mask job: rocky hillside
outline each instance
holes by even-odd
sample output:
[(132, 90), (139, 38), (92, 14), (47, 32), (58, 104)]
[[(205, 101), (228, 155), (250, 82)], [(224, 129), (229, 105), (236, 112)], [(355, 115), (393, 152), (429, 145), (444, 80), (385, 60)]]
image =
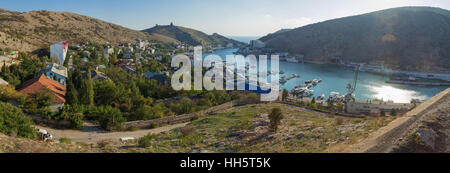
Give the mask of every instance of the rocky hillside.
[(147, 29), (142, 31), (151, 34), (160, 34), (191, 45), (213, 45), (215, 46), (219, 44), (225, 46), (230, 43), (234, 44), (236, 46), (240, 46), (244, 45), (244, 43), (233, 40), (220, 35), (216, 33), (209, 35), (200, 31), (171, 24), (172, 25), (158, 25), (152, 28)]
[(366, 14), (336, 19), (305, 26), (286, 32), (271, 34), (260, 39), (266, 43), (267, 47), (282, 51), (287, 51), (298, 54), (302, 54), (309, 60), (327, 61), (339, 59), (346, 61), (367, 62), (375, 60), (383, 60), (388, 64), (394, 67), (398, 67), (406, 70), (411, 69), (427, 71), (446, 70), (450, 70), (450, 12), (444, 9), (427, 7), (403, 7), (374, 12)]
[(176, 41), (171, 38), (158, 34), (149, 34), (130, 29), (90, 17), (72, 13), (65, 12), (35, 11), (27, 12), (23, 13), (0, 9), (0, 48), (4, 49), (8, 48), (13, 50), (32, 51), (39, 48), (46, 47), (55, 42), (64, 40), (68, 41), (72, 44), (89, 42), (100, 43), (104, 43), (108, 42), (113, 43), (133, 42), (138, 38), (163, 42), (171, 42)]

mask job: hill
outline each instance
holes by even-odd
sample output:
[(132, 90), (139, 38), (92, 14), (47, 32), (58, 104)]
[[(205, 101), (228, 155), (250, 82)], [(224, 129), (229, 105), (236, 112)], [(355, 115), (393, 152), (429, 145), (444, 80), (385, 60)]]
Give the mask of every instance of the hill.
[(368, 62), (376, 60), (384, 60), (386, 64), (406, 70), (410, 69), (426, 71), (439, 70), (446, 70), (450, 69), (450, 12), (444, 9), (428, 7), (402, 7), (390, 9), (354, 16), (331, 20), (309, 25), (285, 32), (271, 34), (260, 39), (266, 43), (267, 47), (282, 51), (286, 51), (297, 54), (303, 54), (307, 60), (325, 61), (329, 61), (333, 59), (340, 59), (344, 61), (364, 62)]
[(71, 44), (86, 43), (84, 42), (105, 43), (107, 42), (115, 44), (126, 42), (134, 42), (138, 38), (149, 40), (153, 40), (161, 42), (172, 42), (176, 40), (157, 34), (148, 34), (103, 21), (90, 17), (67, 12), (35, 11), (21, 13), (8, 10), (0, 9), (0, 48), (4, 49), (6, 48), (14, 50), (27, 51), (31, 51), (48, 46), (55, 42), (65, 40)]
[(225, 46), (231, 42), (234, 46), (240, 46), (244, 45), (244, 43), (230, 39), (216, 33), (209, 35), (205, 33), (200, 31), (171, 24), (172, 25), (157, 25), (154, 27), (142, 31), (151, 34), (158, 34), (163, 35), (182, 42), (187, 43), (191, 45), (211, 45), (216, 46), (220, 44), (223, 46)]

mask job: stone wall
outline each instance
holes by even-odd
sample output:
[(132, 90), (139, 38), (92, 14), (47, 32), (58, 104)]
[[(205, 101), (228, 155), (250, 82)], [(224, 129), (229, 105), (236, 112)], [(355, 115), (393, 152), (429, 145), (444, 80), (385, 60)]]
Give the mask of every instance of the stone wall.
[(143, 120), (127, 122), (123, 124), (123, 128), (127, 129), (131, 127), (135, 127), (143, 129), (149, 128), (153, 125), (158, 125), (158, 126), (174, 124), (192, 121), (196, 119), (198, 114), (199, 115), (210, 114), (210, 113), (231, 108), (237, 105), (239, 105), (239, 103), (235, 101), (231, 101), (218, 106), (212, 107), (208, 109), (201, 111), (193, 113), (174, 116), (166, 117), (158, 119), (150, 120)]

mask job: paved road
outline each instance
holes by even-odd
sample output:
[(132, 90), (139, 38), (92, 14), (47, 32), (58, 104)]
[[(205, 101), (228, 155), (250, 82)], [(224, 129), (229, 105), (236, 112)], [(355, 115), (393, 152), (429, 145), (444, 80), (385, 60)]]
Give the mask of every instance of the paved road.
[(119, 140), (124, 137), (133, 137), (137, 139), (146, 135), (149, 133), (157, 134), (163, 132), (170, 131), (170, 130), (186, 126), (189, 123), (184, 123), (172, 125), (165, 126), (158, 128), (153, 129), (141, 130), (126, 132), (109, 132), (99, 129), (96, 125), (86, 122), (82, 130), (61, 130), (49, 128), (48, 127), (36, 126), (36, 128), (44, 129), (48, 131), (49, 133), (53, 135), (54, 140), (58, 140), (61, 138), (67, 138), (73, 142), (94, 143), (107, 140), (111, 140), (115, 141)]

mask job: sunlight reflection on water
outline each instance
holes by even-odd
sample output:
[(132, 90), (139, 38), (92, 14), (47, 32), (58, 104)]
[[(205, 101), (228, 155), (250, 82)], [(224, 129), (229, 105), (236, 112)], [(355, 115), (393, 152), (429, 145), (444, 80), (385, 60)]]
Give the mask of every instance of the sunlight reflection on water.
[(401, 89), (395, 88), (391, 86), (369, 86), (369, 90), (375, 93), (371, 96), (374, 98), (378, 99), (382, 99), (385, 101), (391, 100), (397, 103), (408, 103), (413, 99), (419, 99), (423, 100), (427, 98), (426, 96), (421, 95), (420, 96), (418, 92), (410, 90)]

